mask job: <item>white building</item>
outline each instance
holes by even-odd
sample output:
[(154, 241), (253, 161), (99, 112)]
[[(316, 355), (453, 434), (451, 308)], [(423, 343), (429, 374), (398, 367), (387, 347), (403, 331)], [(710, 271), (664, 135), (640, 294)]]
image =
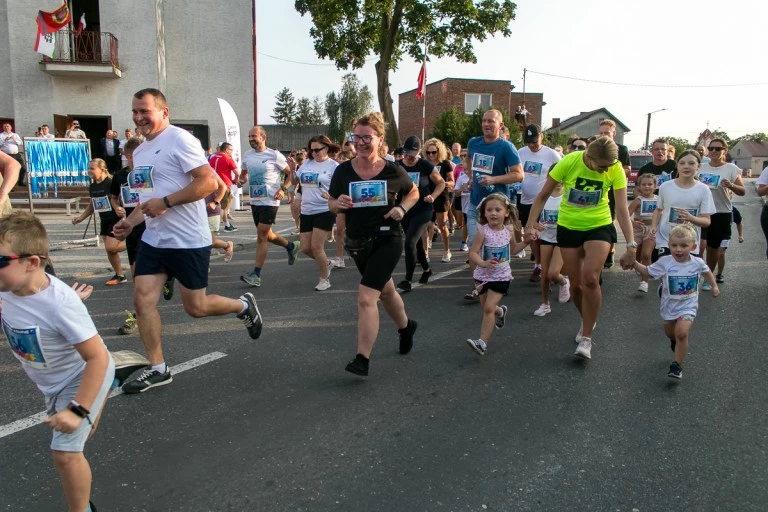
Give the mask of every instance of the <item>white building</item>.
[(171, 122), (191, 130), (207, 148), (226, 138), (217, 98), (227, 99), (237, 113), (241, 128), (241, 144), (247, 149), (247, 133), (253, 121), (254, 104), (253, 97), (252, 0), (229, 0), (225, 3), (208, 0), (69, 0), (74, 25), (85, 12), (86, 29), (78, 38), (65, 29), (57, 33), (57, 52), (52, 60), (34, 51), (37, 30), (36, 19), (38, 10), (52, 11), (61, 5), (61, 0), (40, 0), (34, 1), (0, 0), (0, 120), (10, 122), (21, 136), (32, 136), (40, 125), (47, 124), (62, 136), (69, 121), (76, 118), (90, 139), (93, 156), (101, 155), (100, 142), (107, 129), (116, 130), (122, 139), (125, 128), (134, 128), (131, 116), (131, 99), (136, 91), (150, 86), (162, 90), (168, 99)]

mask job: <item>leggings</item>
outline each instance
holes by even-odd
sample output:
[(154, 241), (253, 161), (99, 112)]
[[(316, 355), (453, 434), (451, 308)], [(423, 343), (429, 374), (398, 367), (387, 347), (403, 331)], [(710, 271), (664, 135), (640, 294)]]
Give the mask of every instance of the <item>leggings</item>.
[(411, 211), (403, 220), (402, 223), (405, 233), (405, 261), (406, 271), (405, 280), (412, 281), (417, 259), (422, 268), (426, 271), (430, 267), (423, 244), (422, 235), (425, 231), (432, 217), (432, 208), (415, 212)]
[[(768, 244), (768, 205), (764, 205), (762, 209), (760, 220), (761, 225), (764, 235), (766, 239), (766, 243)], [(766, 249), (766, 255), (768, 258), (768, 249)]]

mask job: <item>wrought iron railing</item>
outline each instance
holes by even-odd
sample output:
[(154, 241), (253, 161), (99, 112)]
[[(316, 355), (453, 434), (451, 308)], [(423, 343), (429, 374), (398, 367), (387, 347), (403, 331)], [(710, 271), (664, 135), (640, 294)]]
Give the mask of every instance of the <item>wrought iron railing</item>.
[(56, 32), (55, 52), (52, 58), (44, 56), (42, 62), (48, 62), (90, 64), (111, 64), (119, 69), (118, 48), (118, 39), (110, 32), (82, 31), (79, 35), (74, 31), (63, 29)]

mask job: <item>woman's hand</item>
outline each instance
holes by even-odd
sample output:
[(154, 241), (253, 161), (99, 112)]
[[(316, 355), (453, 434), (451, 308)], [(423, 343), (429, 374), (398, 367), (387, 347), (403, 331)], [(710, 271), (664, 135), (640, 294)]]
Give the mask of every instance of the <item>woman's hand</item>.
[(343, 194), (337, 198), (336, 203), (337, 208), (342, 210), (346, 210), (352, 208), (353, 206), (352, 198), (349, 195)]

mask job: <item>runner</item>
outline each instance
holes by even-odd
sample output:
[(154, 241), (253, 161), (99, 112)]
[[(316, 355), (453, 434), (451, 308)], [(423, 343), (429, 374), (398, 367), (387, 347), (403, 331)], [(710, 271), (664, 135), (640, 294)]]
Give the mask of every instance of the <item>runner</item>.
[[(451, 197), (454, 186), (454, 164), (448, 159), (449, 155), (448, 151), (440, 140), (433, 138), (425, 142), (423, 152), (426, 158), (437, 170), (444, 182), (444, 189), (440, 194), (436, 194), (433, 203), (434, 210), (432, 221), (436, 223), (442, 238), (444, 248), (442, 262), (447, 263), (451, 261), (450, 240), (448, 221), (448, 211), (451, 205)], [(434, 229), (430, 228), (435, 224), (430, 223), (427, 233), (430, 242), (434, 234)]]
[(462, 241), (460, 245), (460, 252), (469, 252), (468, 242), (467, 219), (467, 212), (470, 202), (470, 187), (472, 178), (471, 169), (471, 164), (467, 157), (466, 150), (462, 150), (462, 163), (455, 167), (459, 172), (458, 174), (454, 173), (455, 181), (454, 189), (456, 194), (453, 206), (455, 218), (461, 222)]
[(559, 286), (558, 301), (563, 304), (570, 301), (569, 279), (561, 274), (563, 261), (560, 249), (557, 245), (557, 221), (561, 203), (563, 186), (559, 182), (554, 189), (552, 194), (545, 204), (538, 221), (534, 226), (539, 233), (537, 241), (532, 242), (533, 245), (538, 242), (542, 268), (540, 284), (542, 299), (542, 304), (533, 312), (534, 316), (542, 317), (552, 312), (549, 299), (551, 282), (556, 282)]
[[(280, 152), (266, 147), (266, 134), (262, 127), (254, 126), (249, 132), (248, 137), (251, 148), (244, 153), (242, 160), (248, 176), (252, 216), (257, 229), (257, 245), (254, 270), (240, 276), (241, 281), (258, 288), (261, 284), (261, 272), (267, 257), (268, 248), (267, 242), (285, 248), (288, 254), (288, 264), (293, 265), (300, 250), (300, 242), (289, 242), (282, 236), (273, 232), (272, 227), (276, 219), (278, 208), (290, 183), (290, 169), (285, 158)], [(283, 184), (282, 175), (287, 176)]]
[[(651, 233), (653, 216), (658, 204), (658, 196), (653, 193), (656, 188), (656, 176), (650, 173), (646, 173), (637, 178), (635, 190), (636, 196), (628, 208), (629, 214), (633, 216), (634, 240), (638, 244), (639, 262), (646, 266), (651, 264), (652, 255), (656, 245), (655, 238)], [(637, 290), (644, 293), (648, 293), (648, 283), (647, 279), (642, 279)]]
[(217, 184), (217, 189), (204, 198), (209, 229), (211, 233), (212, 243), (211, 250), (216, 249), (224, 249), (224, 263), (230, 262), (233, 256), (234, 245), (232, 241), (225, 241), (217, 238), (220, 228), (224, 210), (223, 199), (231, 194), (231, 185), (228, 186), (222, 177), (217, 172), (215, 176)]
[[(761, 172), (761, 173), (757, 181), (757, 194), (761, 197), (768, 195), (768, 167)], [(764, 203), (761, 213), (760, 220), (761, 228), (763, 231), (767, 246), (766, 251), (766, 256), (768, 259), (768, 203)]]
[(419, 192), (411, 179), (399, 165), (384, 160), (380, 152), (385, 133), (383, 117), (380, 113), (372, 113), (358, 120), (350, 139), (355, 145), (357, 156), (336, 169), (331, 183), (329, 205), (331, 212), (346, 212), (347, 228), (346, 247), (362, 276), (358, 291), (358, 333), (357, 356), (345, 367), (348, 372), (367, 377), (369, 370), (369, 360), (379, 329), (378, 300), (397, 326), (400, 340), (399, 350), (402, 355), (411, 351), (417, 323), (407, 317), (402, 299), (396, 290), (391, 277), (403, 251), (402, 230), (399, 224), (405, 213), (419, 201)]
[(178, 278), (183, 308), (194, 318), (234, 314), (242, 319), (252, 340), (261, 335), (262, 321), (253, 294), (247, 293), (236, 299), (206, 294), (210, 256), (211, 238), (204, 211), (203, 198), (216, 188), (216, 182), (199, 141), (187, 131), (170, 124), (168, 105), (162, 91), (150, 88), (138, 91), (132, 99), (132, 115), (138, 132), (146, 139), (134, 152), (134, 169), (128, 178), (132, 191), (138, 191), (141, 204), (129, 216), (114, 225), (114, 235), (123, 241), (139, 223), (146, 222), (146, 228), (139, 246), (135, 268), (134, 299), (137, 311), (139, 330), (150, 364), (137, 379), (124, 383), (123, 390), (127, 393), (138, 393), (173, 382), (163, 355), (161, 340), (162, 323), (157, 307), (163, 284), (169, 274)]

